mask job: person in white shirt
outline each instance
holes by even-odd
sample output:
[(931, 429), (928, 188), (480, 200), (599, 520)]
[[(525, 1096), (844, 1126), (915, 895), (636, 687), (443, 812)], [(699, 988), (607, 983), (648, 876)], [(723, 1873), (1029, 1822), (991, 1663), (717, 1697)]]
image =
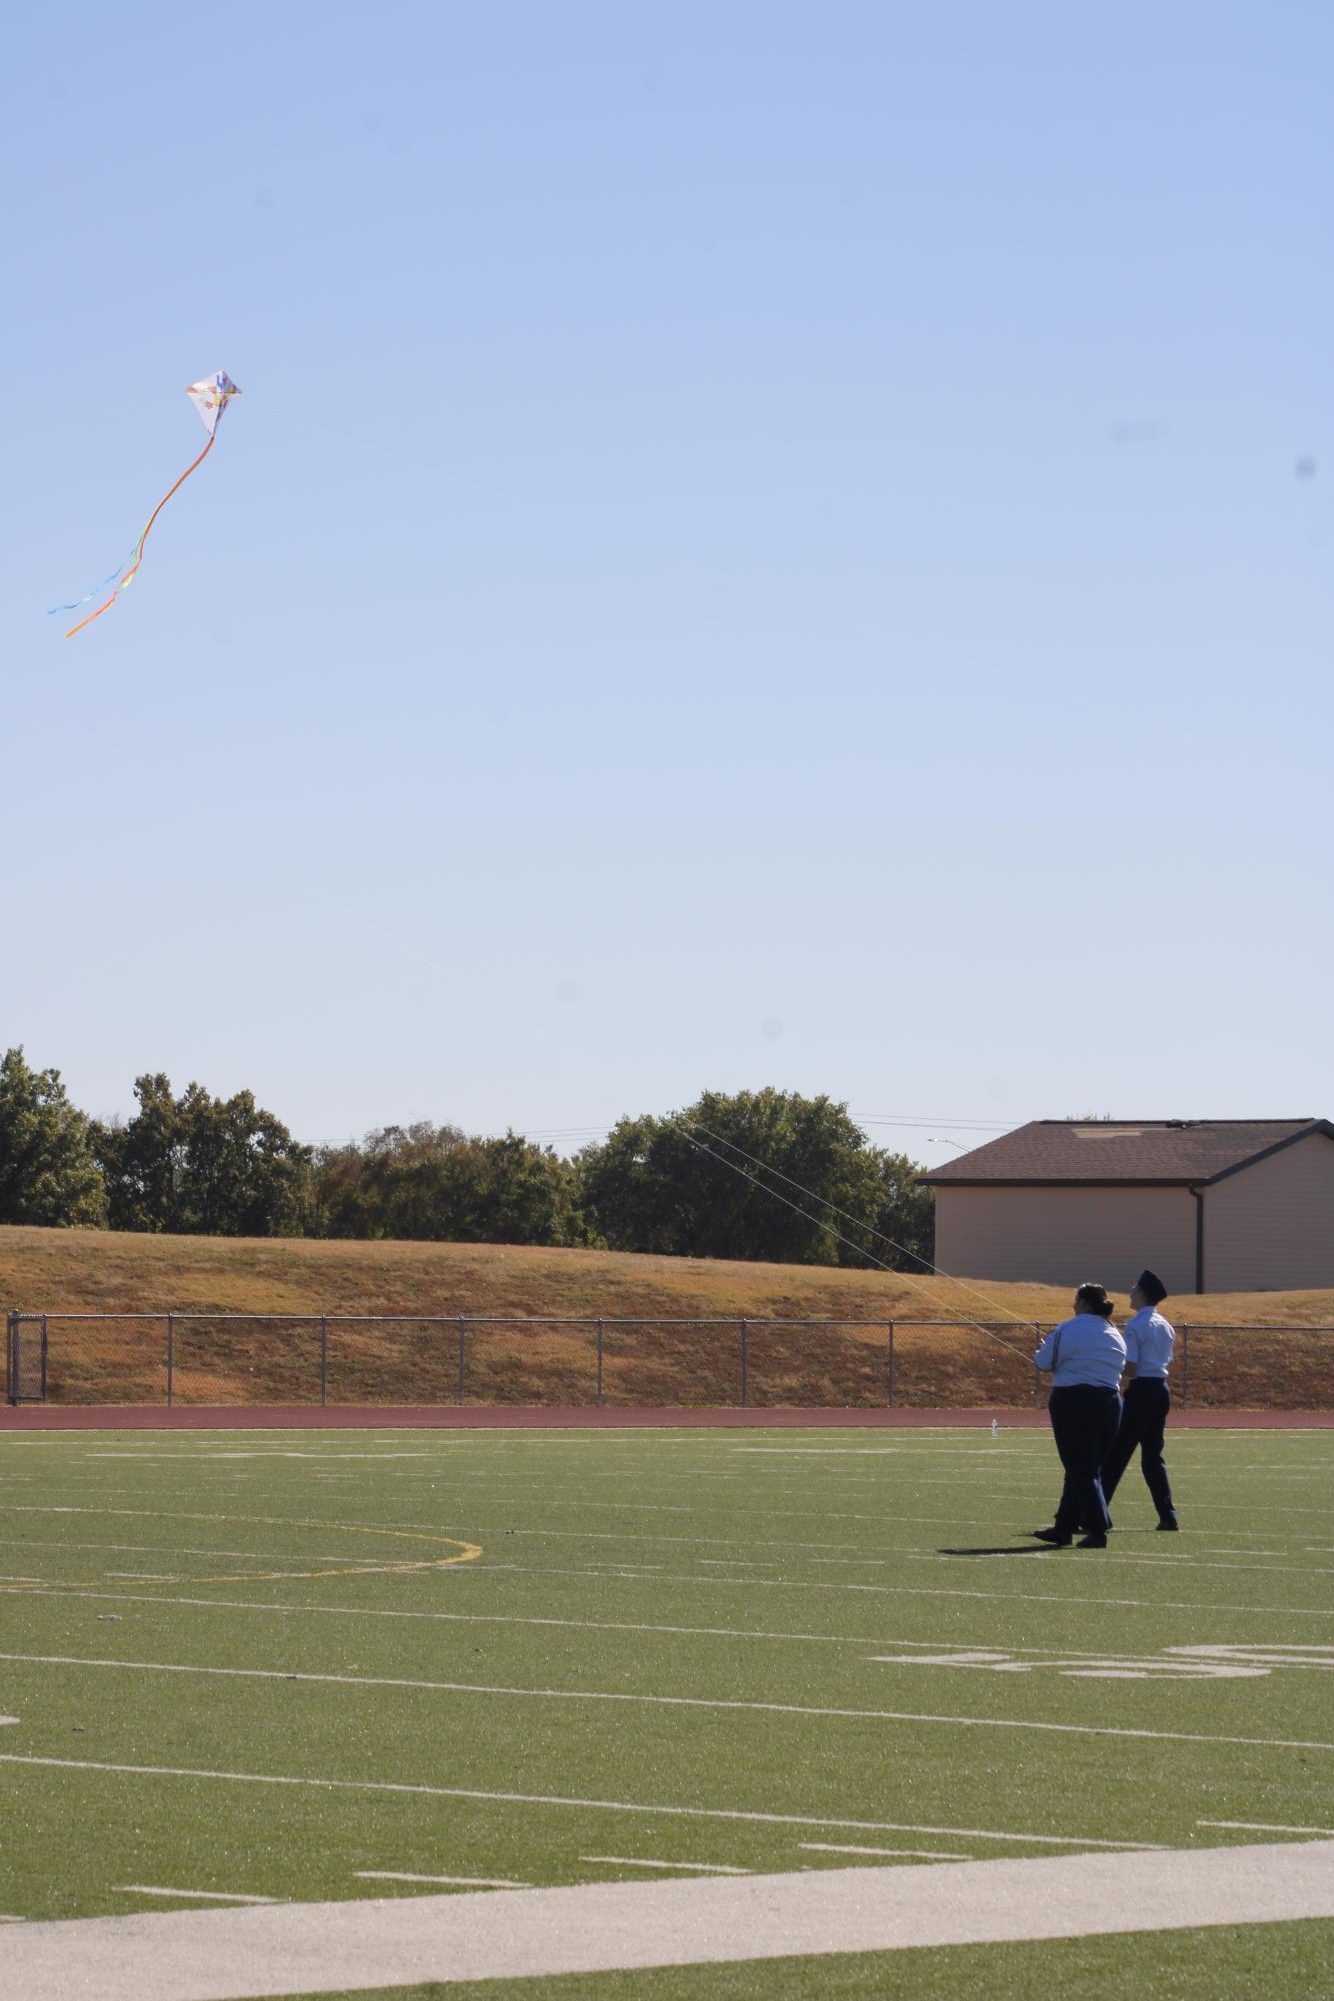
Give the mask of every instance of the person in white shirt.
[(1166, 1288), (1152, 1270), (1145, 1269), (1131, 1293), (1131, 1304), (1136, 1310), (1123, 1331), (1128, 1362), (1135, 1370), (1125, 1392), (1121, 1427), (1102, 1469), (1103, 1494), (1108, 1503), (1137, 1446), (1140, 1452), (1141, 1471), (1157, 1510), (1159, 1530), (1176, 1531), (1179, 1525), (1164, 1457), (1164, 1430), (1170, 1406), (1170, 1393), (1167, 1376), (1173, 1353), (1175, 1334), (1173, 1326), (1156, 1310), (1166, 1296)]
[(1065, 1476), (1062, 1494), (1052, 1526), (1033, 1532), (1039, 1540), (1067, 1547), (1081, 1525), (1085, 1532), (1078, 1547), (1106, 1547), (1109, 1519), (1099, 1472), (1115, 1441), (1121, 1413), (1120, 1380), (1126, 1357), (1125, 1343), (1111, 1322), (1113, 1306), (1101, 1284), (1083, 1284), (1074, 1297), (1075, 1316), (1051, 1331), (1036, 1352), (1035, 1365), (1053, 1375), (1048, 1412)]

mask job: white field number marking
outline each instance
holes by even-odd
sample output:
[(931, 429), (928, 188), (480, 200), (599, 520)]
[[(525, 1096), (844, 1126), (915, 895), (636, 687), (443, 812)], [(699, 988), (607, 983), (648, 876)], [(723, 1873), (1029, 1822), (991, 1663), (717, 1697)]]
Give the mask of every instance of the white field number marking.
[(1046, 1658), (1017, 1651), (978, 1649), (934, 1653), (884, 1654), (868, 1657), (881, 1664), (958, 1668), (1019, 1675), (1038, 1669), (1074, 1678), (1132, 1679), (1210, 1679), (1264, 1678), (1279, 1666), (1334, 1671), (1334, 1646), (1206, 1645), (1167, 1647), (1157, 1656), (1138, 1658), (1070, 1655)]

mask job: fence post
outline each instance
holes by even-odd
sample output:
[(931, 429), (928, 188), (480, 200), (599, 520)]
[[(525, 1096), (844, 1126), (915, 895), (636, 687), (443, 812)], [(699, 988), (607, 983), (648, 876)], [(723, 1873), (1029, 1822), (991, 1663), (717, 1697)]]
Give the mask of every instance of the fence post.
[[(1035, 1408), (1041, 1408), (1041, 1374), (1035, 1359), (1034, 1366), (1034, 1378), (1033, 1399)], [(1040, 1346), (1042, 1338), (1042, 1328), (1041, 1323), (1034, 1323), (1035, 1332)]]
[(894, 1320), (890, 1319), (887, 1324), (887, 1407), (894, 1408), (895, 1374)]
[(48, 1339), (47, 1317), (45, 1313), (41, 1315), (40, 1362), (40, 1399), (44, 1404), (47, 1394)]
[(18, 1336), (17, 1309), (9, 1309), (6, 1320), (6, 1398), (9, 1405), (18, 1405), (18, 1370), (17, 1347)]
[(169, 1408), (173, 1406), (174, 1388), (174, 1315), (169, 1312), (166, 1317), (166, 1401)]
[(741, 1407), (745, 1409), (748, 1405), (748, 1323), (744, 1317), (740, 1322), (740, 1373)]
[(1190, 1328), (1189, 1324), (1183, 1324), (1182, 1331), (1182, 1375), (1181, 1406), (1184, 1412), (1187, 1406), (1189, 1390), (1189, 1338)]
[(463, 1405), (465, 1398), (465, 1317), (461, 1315), (458, 1318), (458, 1360), (457, 1403)]
[(597, 1321), (597, 1403), (600, 1408), (603, 1403), (603, 1339), (604, 1327), (603, 1320), (600, 1316)]
[(320, 1406), (325, 1406), (327, 1402), (328, 1358), (327, 1315), (320, 1315)]

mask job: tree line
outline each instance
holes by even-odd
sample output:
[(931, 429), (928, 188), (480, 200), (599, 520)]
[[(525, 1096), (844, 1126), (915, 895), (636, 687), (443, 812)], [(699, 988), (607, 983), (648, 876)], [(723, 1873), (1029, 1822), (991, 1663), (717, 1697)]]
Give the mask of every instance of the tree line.
[(135, 1080), (136, 1111), (128, 1119), (96, 1120), (72, 1105), (57, 1069), (33, 1070), (18, 1046), (0, 1058), (0, 1222), (180, 1234), (424, 1240), (591, 1247), (662, 1254), (809, 1264), (921, 1269), (932, 1256), (932, 1199), (915, 1162), (871, 1145), (840, 1103), (771, 1089), (733, 1094), (707, 1092), (681, 1114), (622, 1118), (604, 1140), (568, 1159), (511, 1131), (502, 1138), (468, 1135), (454, 1125), (425, 1122), (380, 1128), (345, 1146), (306, 1146), (247, 1089), (223, 1100), (193, 1081), (178, 1095), (163, 1073), (146, 1073)]

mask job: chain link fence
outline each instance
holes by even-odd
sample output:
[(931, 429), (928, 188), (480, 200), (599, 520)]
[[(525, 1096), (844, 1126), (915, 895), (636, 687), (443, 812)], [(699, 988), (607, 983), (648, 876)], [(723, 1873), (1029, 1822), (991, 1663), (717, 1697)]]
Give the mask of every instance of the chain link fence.
[[(1030, 1407), (1045, 1404), (1047, 1381), (1033, 1366), (1032, 1353), (1048, 1329), (1043, 1323), (924, 1320), (584, 1318), (553, 1317), (39, 1313), (14, 1310), (6, 1323), (6, 1395), (10, 1404), (44, 1402), (67, 1405), (503, 1405), (862, 1408)], [(1317, 1408), (1334, 1404), (1334, 1326), (1187, 1324), (1180, 1327), (1171, 1381), (1180, 1407)]]

